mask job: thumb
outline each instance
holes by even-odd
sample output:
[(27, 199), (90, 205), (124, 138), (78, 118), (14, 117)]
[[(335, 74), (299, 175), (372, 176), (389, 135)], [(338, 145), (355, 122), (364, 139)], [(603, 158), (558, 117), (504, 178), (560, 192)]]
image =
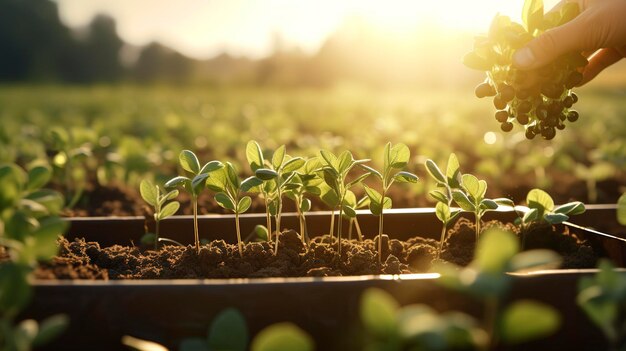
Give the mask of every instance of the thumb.
[(539, 68), (555, 60), (560, 56), (567, 53), (582, 50), (582, 41), (581, 39), (583, 35), (587, 36), (589, 33), (583, 29), (582, 21), (577, 20), (578, 18), (561, 26), (550, 29), (531, 41), (524, 47), (518, 50), (513, 56), (513, 63), (518, 69), (529, 70)]

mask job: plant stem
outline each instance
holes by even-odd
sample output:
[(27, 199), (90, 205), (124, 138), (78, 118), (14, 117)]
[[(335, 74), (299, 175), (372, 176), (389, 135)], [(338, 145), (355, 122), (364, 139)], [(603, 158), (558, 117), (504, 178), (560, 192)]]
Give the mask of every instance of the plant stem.
[(194, 225), (194, 233), (195, 245), (196, 253), (199, 254), (200, 248), (200, 243), (198, 230), (197, 209), (197, 196), (193, 195), (195, 196), (192, 196), (193, 209)]
[(266, 218), (268, 236), (267, 237), (267, 241), (269, 242), (271, 241), (272, 233), (271, 216), (269, 210), (268, 198), (266, 194), (264, 194), (265, 198)]
[(281, 198), (282, 196), (280, 189), (280, 183), (278, 186), (278, 201), (276, 219), (276, 232), (277, 230), (275, 241), (275, 247), (274, 254), (276, 257), (278, 250), (278, 248), (281, 224), (282, 200)]
[(356, 226), (358, 237), (358, 239), (361, 243), (364, 240), (362, 232), (357, 218), (354, 218), (355, 228)]
[(440, 256), (442, 252), (446, 233), (447, 223), (444, 222), (442, 228), (441, 234), (440, 241), (436, 257), (438, 259)]
[(478, 244), (481, 228), (481, 217), (477, 212), (475, 215), (475, 219), (476, 239), (476, 245)]
[(238, 247), (240, 255), (241, 258), (243, 255), (243, 246), (241, 238), (240, 230), (239, 213), (240, 212), (236, 211), (235, 212), (236, 230), (238, 243)]
[[(342, 231), (342, 227), (343, 217), (342, 219), (343, 213), (343, 207), (344, 206), (340, 205), (338, 220), (338, 254), (340, 258), (341, 256), (341, 243)], [(344, 200), (342, 196), (341, 203), (342, 205)]]
[(382, 246), (383, 224), (383, 219), (384, 207), (386, 192), (385, 185), (383, 185), (383, 188), (381, 200), (381, 212), (379, 218), (379, 228), (378, 243), (379, 263), (382, 263)]
[(155, 251), (158, 251), (159, 233), (160, 220), (156, 220), (155, 229)]
[(348, 240), (352, 240), (352, 235), (354, 222), (354, 218), (350, 218), (349, 223)]
[(333, 235), (334, 229), (334, 223), (335, 211), (333, 208), (331, 211), (331, 218), (330, 225), (329, 236), (330, 234), (331, 244), (332, 242)]

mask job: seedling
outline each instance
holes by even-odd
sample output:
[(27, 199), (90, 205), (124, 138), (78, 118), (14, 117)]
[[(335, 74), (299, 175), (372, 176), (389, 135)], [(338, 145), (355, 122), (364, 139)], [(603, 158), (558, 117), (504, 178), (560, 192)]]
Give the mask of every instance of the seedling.
[(501, 306), (511, 286), (511, 277), (506, 273), (558, 267), (561, 258), (555, 253), (549, 250), (532, 250), (519, 253), (521, 245), (513, 233), (496, 229), (489, 229), (480, 236), (474, 259), (467, 267), (461, 268), (449, 263), (442, 263), (434, 270), (440, 273), (441, 277), (438, 282), (449, 288), (471, 295), (483, 301), (485, 308), (483, 327), (487, 335), (487, 349), (497, 349), (500, 344), (514, 344), (527, 341), (552, 334), (560, 326), (560, 317), (556, 309), (548, 305), (533, 300), (518, 300), (507, 306)]
[(435, 214), (442, 223), (442, 228), (439, 245), (436, 258), (440, 257), (446, 237), (447, 227), (457, 217), (460, 212), (458, 209), (452, 209), (451, 206), (453, 200), (452, 189), (460, 187), (460, 178), (459, 163), (456, 156), (453, 152), (449, 157), (445, 176), (433, 160), (428, 159), (425, 164), (428, 173), (436, 182), (437, 186), (443, 188), (443, 191), (437, 189), (429, 192), (430, 196), (437, 201)]
[(283, 196), (287, 190), (293, 190), (295, 187), (291, 183), (292, 178), (296, 175), (295, 171), (301, 168), (305, 164), (305, 160), (299, 157), (292, 157), (286, 154), (286, 148), (282, 144), (273, 154), (271, 163), (266, 165), (266, 168), (258, 168), (255, 172), (255, 176), (264, 182), (256, 188), (266, 187), (266, 194), (269, 199), (269, 211), (275, 213), (276, 229), (276, 237), (274, 255), (276, 255), (278, 251), (279, 234), (281, 229), (282, 201)]
[(195, 251), (199, 254), (200, 249), (200, 245), (197, 216), (198, 212), (197, 206), (199, 194), (204, 190), (206, 180), (211, 172), (213, 172), (223, 167), (222, 163), (218, 161), (210, 161), (201, 167), (197, 157), (191, 150), (183, 150), (179, 156), (179, 164), (185, 171), (191, 174), (191, 178), (184, 176), (177, 176), (169, 180), (165, 185), (166, 188), (181, 186), (191, 195), (194, 224)]
[[(246, 150), (246, 157), (253, 174), (259, 169), (264, 168), (266, 163), (260, 146), (256, 141), (252, 140), (247, 143)], [(270, 209), (270, 205), (272, 200), (270, 196), (274, 182), (265, 182), (263, 185), (258, 187), (258, 190), (264, 199), (266, 212), (266, 226), (268, 233), (267, 241), (271, 241), (272, 233), (272, 226)]]
[(599, 263), (599, 271), (595, 276), (589, 277), (583, 277), (579, 282), (579, 293), (577, 297), (577, 303), (582, 309), (593, 323), (602, 331), (609, 343), (609, 350), (623, 350), (626, 346), (626, 320), (624, 319), (626, 303), (626, 278), (622, 272), (618, 272), (610, 261), (603, 259)]
[(82, 167), (77, 167), (76, 163), (89, 157), (92, 155), (92, 150), (86, 145), (78, 145), (71, 130), (68, 130), (57, 127), (50, 130), (51, 147), (56, 153), (52, 158), (52, 163), (61, 175), (62, 181), (66, 191), (71, 196), (67, 196), (68, 200), (66, 207), (71, 208), (75, 206), (81, 198), (84, 191), (86, 178), (85, 171)]
[(481, 219), (487, 211), (498, 209), (498, 204), (495, 200), (489, 199), (485, 197), (487, 186), (486, 181), (477, 179), (474, 175), (468, 174), (463, 174), (461, 177), (461, 187), (452, 190), (452, 196), (456, 204), (464, 210), (474, 213), (475, 218), (476, 244), (478, 241), (481, 230)]
[(53, 176), (49, 165), (34, 165), (25, 170), (14, 164), (0, 165), (0, 244), (11, 259), (0, 261), (0, 350), (24, 350), (43, 345), (61, 333), (68, 324), (68, 318), (64, 315), (55, 315), (39, 323), (31, 319), (15, 324), (15, 320), (30, 300), (32, 294), (30, 274), (39, 262), (49, 260), (58, 253), (57, 240), (67, 227), (67, 223), (58, 216), (64, 205), (65, 200), (58, 192), (43, 188)]
[(262, 184), (261, 180), (254, 176), (247, 178), (243, 181), (240, 181), (236, 169), (230, 162), (226, 162), (225, 167), (212, 173), (210, 177), (206, 181), (206, 186), (211, 190), (216, 192), (215, 197), (216, 202), (222, 207), (231, 211), (235, 214), (236, 232), (240, 256), (243, 256), (243, 244), (241, 238), (241, 234), (239, 220), (239, 215), (246, 212), (249, 209), (252, 202), (250, 196), (242, 196), (242, 193), (248, 192), (251, 188)]
[[(356, 210), (361, 209), (368, 208), (370, 202), (369, 197), (365, 196), (358, 200), (352, 191), (348, 191), (345, 198), (345, 202), (347, 203), (348, 207), (352, 208)], [(351, 240), (352, 238), (353, 227), (356, 228), (358, 241), (363, 241), (363, 235), (358, 221), (356, 212), (344, 212), (344, 216), (348, 218), (349, 220), (348, 239)]]
[(142, 197), (147, 203), (153, 207), (154, 211), (155, 226), (154, 249), (158, 251), (158, 245), (160, 238), (160, 221), (169, 217), (177, 212), (180, 206), (179, 201), (172, 201), (179, 195), (179, 191), (175, 189), (165, 193), (161, 189), (158, 185), (154, 185), (148, 180), (143, 179), (140, 184), (140, 193)]
[[(326, 196), (330, 202), (334, 202), (339, 209), (339, 219), (337, 227), (338, 247), (337, 253), (341, 256), (342, 222), (342, 218), (344, 212), (356, 215), (354, 210), (345, 200), (347, 194), (349, 189), (361, 183), (370, 173), (365, 173), (348, 182), (348, 176), (350, 172), (355, 166), (370, 161), (366, 159), (355, 160), (349, 151), (342, 152), (339, 156), (335, 156), (332, 152), (325, 150), (321, 150), (320, 154), (322, 158), (322, 167), (319, 171), (329, 189), (322, 189), (322, 196)], [(334, 196), (337, 201), (333, 201)], [(331, 231), (331, 239), (332, 237), (332, 229)], [(332, 217), (334, 219), (334, 212)]]
[(405, 145), (400, 143), (393, 146), (391, 143), (387, 143), (384, 149), (384, 160), (382, 173), (370, 167), (362, 165), (368, 172), (376, 176), (382, 183), (382, 192), (380, 193), (364, 184), (365, 191), (370, 201), (369, 207), (372, 214), (379, 217), (378, 252), (378, 256), (379, 262), (382, 262), (382, 252), (383, 216), (384, 209), (388, 209), (392, 208), (392, 200), (386, 196), (389, 189), (394, 182), (403, 183), (416, 183), (418, 178), (415, 174), (400, 170), (406, 167), (410, 158), (410, 149)]
[(319, 168), (320, 164), (318, 158), (312, 158), (307, 160), (301, 169), (297, 170), (295, 175), (291, 179), (289, 186), (290, 189), (286, 192), (286, 196), (295, 202), (300, 228), (301, 240), (305, 246), (308, 236), (305, 213), (311, 209), (311, 201), (306, 195), (322, 195), (319, 186), (322, 181), (314, 171)]

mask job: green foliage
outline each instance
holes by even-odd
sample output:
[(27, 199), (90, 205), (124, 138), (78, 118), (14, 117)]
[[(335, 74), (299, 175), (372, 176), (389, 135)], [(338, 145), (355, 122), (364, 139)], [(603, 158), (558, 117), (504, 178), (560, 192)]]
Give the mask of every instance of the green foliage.
[(583, 203), (577, 201), (564, 204), (555, 207), (554, 201), (550, 195), (541, 189), (533, 189), (528, 193), (526, 201), (529, 209), (524, 215), (522, 219), (522, 224), (526, 225), (536, 221), (549, 223), (550, 224), (558, 224), (568, 220), (569, 216), (581, 214), (585, 212), (585, 207)]
[(57, 315), (45, 320), (40, 324), (33, 320), (25, 320), (14, 326), (14, 320), (30, 300), (32, 293), (29, 281), (29, 277), (37, 262), (50, 260), (57, 252), (57, 240), (67, 227), (67, 223), (57, 216), (64, 204), (64, 199), (58, 192), (43, 188), (51, 178), (52, 170), (46, 165), (35, 165), (25, 170), (14, 164), (0, 165), (0, 245), (8, 253), (10, 260), (0, 263), (0, 336), (0, 350), (26, 350), (45, 344), (63, 331), (68, 322), (65, 316)]
[(626, 306), (626, 278), (622, 272), (618, 272), (610, 261), (603, 259), (599, 261), (598, 272), (595, 276), (581, 278), (579, 282), (579, 293), (577, 297), (577, 303), (583, 310), (589, 319), (602, 331), (609, 342), (612, 349), (624, 349), (624, 333), (626, 322), (623, 318)]
[(208, 345), (210, 350), (246, 351), (249, 337), (247, 325), (243, 316), (236, 309), (230, 308), (221, 312), (213, 321), (208, 332)]
[(308, 334), (292, 323), (285, 322), (274, 324), (260, 331), (251, 344), (251, 351), (314, 351), (314, 342)]
[(149, 235), (142, 237), (142, 242), (148, 242), (151, 238), (154, 245), (155, 250), (157, 250), (160, 236), (159, 229), (159, 222), (175, 214), (180, 207), (180, 203), (177, 201), (172, 201), (179, 195), (179, 191), (175, 189), (165, 193), (161, 189), (158, 185), (154, 185), (149, 180), (143, 179), (140, 184), (140, 193), (142, 197), (147, 203), (153, 207), (154, 212), (153, 216), (157, 224), (156, 227), (156, 232), (153, 237)]
[(559, 327), (561, 323), (560, 315), (556, 309), (548, 305), (530, 300), (520, 300), (513, 303), (505, 309), (501, 317), (500, 324), (500, 334), (504, 342), (508, 344), (516, 344), (541, 338), (553, 334)]

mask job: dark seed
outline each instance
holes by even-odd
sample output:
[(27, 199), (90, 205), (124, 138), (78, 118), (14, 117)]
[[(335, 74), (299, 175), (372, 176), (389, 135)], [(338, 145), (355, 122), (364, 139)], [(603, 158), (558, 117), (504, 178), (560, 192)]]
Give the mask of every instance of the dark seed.
[(556, 130), (552, 127), (550, 127), (542, 130), (541, 134), (544, 139), (546, 140), (550, 140), (554, 138), (556, 134)]
[(529, 117), (527, 114), (523, 113), (518, 113), (516, 117), (517, 122), (521, 124), (521, 125), (525, 125), (529, 123)]
[(511, 86), (506, 84), (502, 84), (499, 88), (498, 91), (501, 97), (501, 98), (504, 102), (508, 102), (512, 100), (515, 96), (515, 90)]
[(567, 117), (568, 121), (573, 122), (577, 121), (579, 117), (579, 113), (575, 110), (572, 110), (568, 112)]
[(503, 110), (499, 111), (497, 111), (495, 115), (496, 120), (501, 123), (505, 122), (508, 120), (509, 114), (507, 111)]
[(577, 103), (578, 101), (578, 97), (576, 93), (573, 92), (569, 95), (572, 97), (573, 101), (573, 103)]
[(566, 96), (563, 100), (563, 106), (567, 108), (571, 108), (572, 107), (574, 103), (574, 99), (570, 96)]
[(565, 125), (562, 123), (560, 123), (555, 127), (560, 130), (564, 130), (565, 129)]
[(502, 96), (499, 93), (494, 97), (493, 102), (494, 106), (499, 110), (503, 110), (506, 108), (507, 104), (507, 102), (503, 100)]
[(481, 98), (489, 96), (493, 96), (497, 93), (496, 92), (493, 86), (486, 82), (479, 85), (475, 88), (475, 95), (479, 98)]
[(533, 128), (527, 128), (525, 133), (525, 137), (530, 140), (534, 139), (534, 138), (536, 135), (533, 130)]
[(501, 124), (501, 130), (505, 132), (510, 132), (513, 128), (513, 124), (510, 122), (505, 122)]

